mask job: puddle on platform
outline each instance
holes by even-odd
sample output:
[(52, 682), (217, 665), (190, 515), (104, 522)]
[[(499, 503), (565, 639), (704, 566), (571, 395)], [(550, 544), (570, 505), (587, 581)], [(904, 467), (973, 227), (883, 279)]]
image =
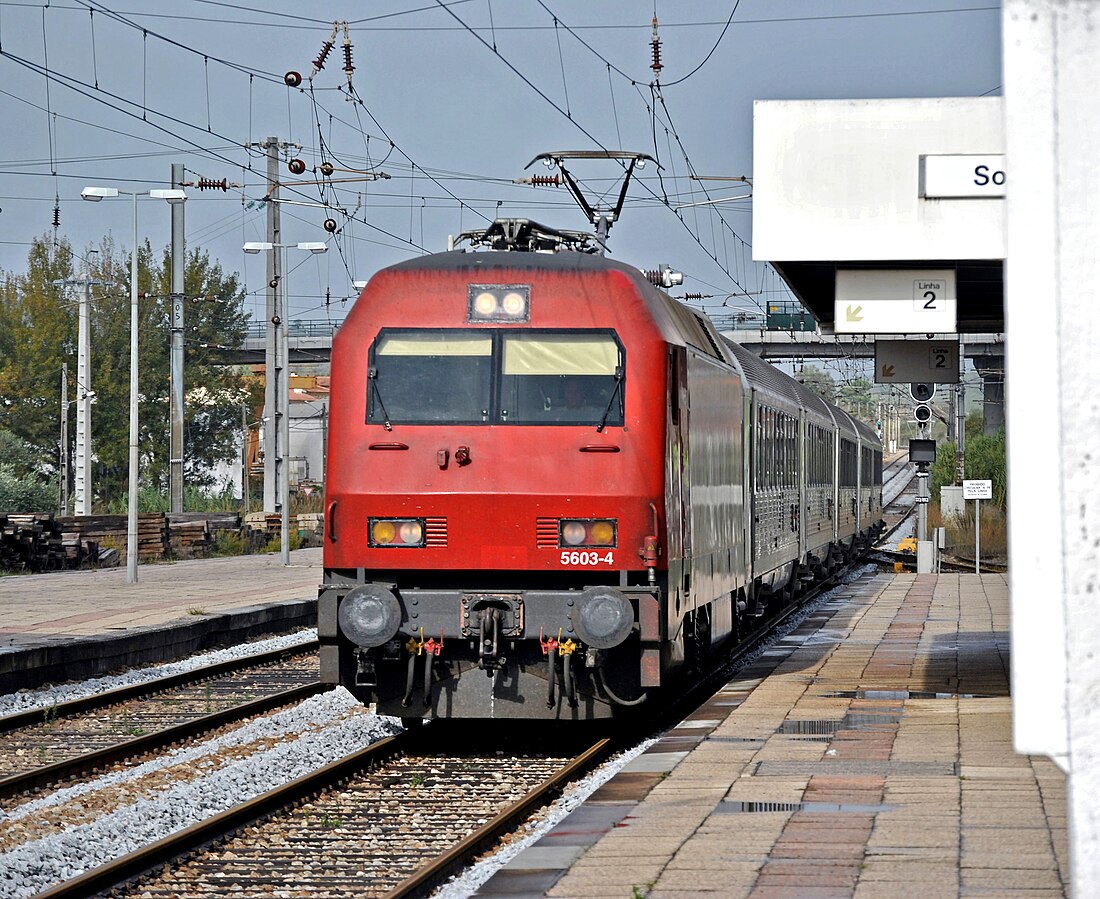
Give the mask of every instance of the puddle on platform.
[(988, 694), (979, 694), (900, 690), (847, 690), (845, 691), (831, 691), (821, 695), (828, 697), (883, 701), (897, 701), (930, 699), (935, 700), (954, 699), (995, 698)]
[(790, 812), (853, 814), (872, 814), (894, 810), (897, 806), (886, 804), (855, 804), (811, 802), (771, 802), (749, 801), (722, 801), (715, 807), (717, 812), (729, 814)]
[(901, 716), (900, 712), (895, 714), (883, 714), (852, 712), (839, 719), (795, 720), (785, 720), (776, 732), (780, 734), (810, 737), (833, 736), (839, 731), (856, 731), (895, 726), (899, 723)]

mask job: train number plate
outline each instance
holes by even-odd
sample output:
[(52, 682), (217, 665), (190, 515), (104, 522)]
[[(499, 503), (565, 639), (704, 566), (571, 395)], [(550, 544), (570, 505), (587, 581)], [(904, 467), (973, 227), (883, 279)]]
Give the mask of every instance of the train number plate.
[(614, 558), (612, 550), (601, 554), (597, 551), (589, 551), (585, 550), (575, 551), (562, 551), (560, 555), (560, 564), (572, 566), (595, 566), (603, 564), (609, 565), (613, 564)]

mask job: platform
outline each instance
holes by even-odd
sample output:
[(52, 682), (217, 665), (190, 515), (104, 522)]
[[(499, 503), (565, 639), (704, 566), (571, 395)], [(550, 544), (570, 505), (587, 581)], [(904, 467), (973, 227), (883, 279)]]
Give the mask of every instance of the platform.
[(809, 617), (803, 624), (591, 796), (584, 804), (480, 888), (479, 897), (650, 897), (662, 899), (706, 895), (763, 899), (818, 897), (1063, 897), (1069, 884), (1065, 776), (1048, 760), (1017, 755), (1012, 749), (1009, 686), (1009, 596), (1005, 575), (877, 575), (861, 579)]
[(315, 625), (317, 588), (322, 579), (322, 549), (312, 548), (290, 552), (290, 567), (284, 566), (278, 554), (259, 554), (139, 565), (137, 584), (127, 584), (125, 568), (18, 575), (0, 578), (0, 692), (99, 675), (120, 667), (154, 663), (257, 637)]

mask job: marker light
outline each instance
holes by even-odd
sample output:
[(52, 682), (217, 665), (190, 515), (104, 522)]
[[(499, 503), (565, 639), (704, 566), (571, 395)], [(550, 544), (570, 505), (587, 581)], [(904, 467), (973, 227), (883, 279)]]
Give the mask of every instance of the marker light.
[(422, 519), (394, 519), (370, 518), (369, 523), (369, 544), (373, 547), (421, 547), (425, 545), (424, 536), (424, 523)]
[(479, 322), (488, 322), (521, 323), (530, 321), (530, 287), (525, 285), (489, 285), (471, 284), (468, 288), (467, 321), (472, 323)]
[(560, 520), (559, 525), (559, 547), (615, 547), (617, 543), (617, 521), (612, 519), (584, 519), (580, 520)]

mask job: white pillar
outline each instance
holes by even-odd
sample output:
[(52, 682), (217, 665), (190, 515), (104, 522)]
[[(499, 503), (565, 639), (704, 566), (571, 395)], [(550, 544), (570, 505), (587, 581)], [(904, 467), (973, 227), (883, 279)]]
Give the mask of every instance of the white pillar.
[(1100, 329), (1100, 253), (1100, 118), (1096, 114), (1095, 86), (1100, 82), (1100, 2), (1096, 0), (1003, 0), (1003, 25), (1006, 146), (1010, 181), (1007, 194), (1006, 333), (1012, 619), (1012, 679), (1016, 750), (1050, 755), (1068, 771), (1072, 891), (1075, 896), (1100, 896), (1100, 759), (1100, 666), (1095, 657), (1100, 635), (1096, 588), (1100, 566), (1100, 487), (1095, 460), (1100, 429), (1100, 369), (1096, 364), (1096, 335)]

